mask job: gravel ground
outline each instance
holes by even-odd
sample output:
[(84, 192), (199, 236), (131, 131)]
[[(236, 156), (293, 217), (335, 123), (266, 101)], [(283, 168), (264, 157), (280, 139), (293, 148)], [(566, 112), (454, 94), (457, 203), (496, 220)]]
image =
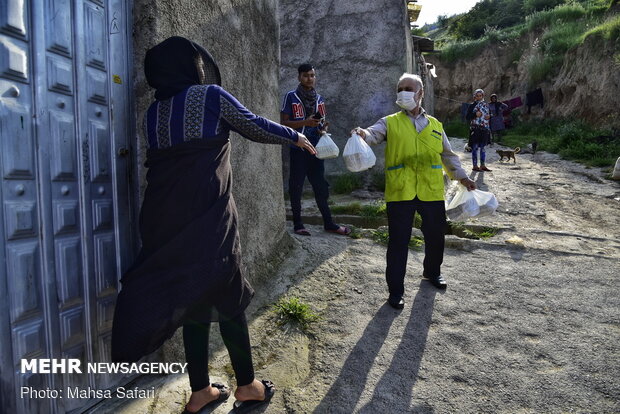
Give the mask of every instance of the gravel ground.
[[(504, 229), (488, 240), (472, 240), (449, 236), (442, 271), (450, 284), (444, 293), (421, 279), (423, 253), (410, 250), (404, 311), (397, 311), (386, 305), (385, 247), (367, 238), (353, 239), (325, 233), (320, 226), (308, 226), (313, 236), (293, 236), (295, 245), (274, 276), (262, 287), (250, 309), (254, 358), (258, 377), (273, 379), (278, 389), (270, 405), (256, 411), (267, 413), (605, 413), (620, 412), (620, 280), (620, 184), (604, 179), (600, 169), (588, 169), (546, 153), (517, 155), (517, 163), (499, 163), (492, 147), (487, 160), (492, 172), (471, 174), (481, 188), (495, 193), (501, 203), (496, 215), (471, 222)], [(185, 375), (143, 379), (137, 383), (141, 388), (156, 386), (156, 399), (106, 402), (92, 411), (98, 413), (180, 413), (190, 390)], [(279, 326), (269, 306), (282, 296), (297, 296), (322, 316), (306, 333), (291, 325)], [(218, 341), (213, 342), (212, 379), (235, 385), (226, 352)], [(229, 414), (234, 398), (210, 412)], [(462, 154), (463, 165), (469, 165), (469, 154)], [(462, 148), (462, 140), (453, 140), (454, 148)]]

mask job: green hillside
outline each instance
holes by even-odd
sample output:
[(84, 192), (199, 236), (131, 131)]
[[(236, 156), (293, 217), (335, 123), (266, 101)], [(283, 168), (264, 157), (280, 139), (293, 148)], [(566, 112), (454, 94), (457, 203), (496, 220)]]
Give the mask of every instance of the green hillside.
[[(449, 17), (441, 16), (436, 23), (422, 27), (425, 35), (434, 39), (436, 49), (442, 50), (441, 59), (445, 64), (472, 57), (489, 44), (515, 42), (528, 32), (538, 31), (543, 58), (539, 61), (530, 63), (530, 81), (535, 83), (553, 76), (562, 63), (566, 51), (582, 43), (589, 35), (602, 38), (615, 44), (615, 49), (620, 51), (620, 18), (618, 0), (483, 0), (475, 5), (469, 12)], [(620, 62), (620, 52), (616, 61)]]

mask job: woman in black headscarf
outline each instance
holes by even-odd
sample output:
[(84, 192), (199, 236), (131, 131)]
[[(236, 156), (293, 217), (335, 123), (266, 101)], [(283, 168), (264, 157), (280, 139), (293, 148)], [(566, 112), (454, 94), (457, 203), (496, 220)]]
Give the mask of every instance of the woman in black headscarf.
[(490, 129), (492, 137), (492, 142), (499, 143), (501, 138), (502, 133), (505, 128), (503, 113), (509, 107), (505, 103), (499, 102), (496, 94), (492, 94), (490, 98), (491, 102), (489, 103), (490, 115), (491, 117), (489, 122), (490, 124)]
[(294, 144), (314, 154), (314, 148), (303, 134), (253, 114), (221, 87), (219, 69), (208, 52), (194, 42), (181, 37), (171, 37), (147, 51), (145, 62), (146, 81), (155, 89), (155, 100), (144, 116), (144, 132), (147, 143), (147, 185), (140, 213), (140, 229), (142, 247), (134, 264), (124, 275), (115, 310), (112, 341), (112, 360), (133, 362), (158, 349), (181, 325), (192, 392), (185, 412), (196, 412), (212, 402), (225, 400), (231, 394), (227, 386), (209, 383), (208, 371), (208, 337), (213, 307), (217, 312), (221, 334), (230, 356), (238, 387), (235, 393), (239, 412), (270, 399), (274, 391), (273, 383), (255, 380), (245, 310), (254, 292), (242, 273), (236, 207), (231, 193), (230, 146), (228, 137), (231, 130), (251, 140), (263, 143)]

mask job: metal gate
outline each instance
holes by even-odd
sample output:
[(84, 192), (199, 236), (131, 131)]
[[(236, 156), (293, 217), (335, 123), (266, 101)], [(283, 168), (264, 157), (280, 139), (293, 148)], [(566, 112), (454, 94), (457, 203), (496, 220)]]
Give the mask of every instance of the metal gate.
[(79, 399), (22, 397), (22, 387), (37, 390), (59, 390), (71, 387), (106, 389), (121, 381), (120, 377), (86, 374), (21, 374), (20, 360), (38, 358), (80, 358), (84, 367), (87, 361), (109, 362), (111, 323), (121, 270), (126, 268), (132, 254), (130, 238), (130, 188), (128, 147), (130, 134), (130, 93), (129, 59), (130, 10), (127, 0), (1, 0), (0, 6), (0, 171), (2, 175), (0, 208), (0, 411), (22, 413), (62, 413), (83, 407), (93, 401)]

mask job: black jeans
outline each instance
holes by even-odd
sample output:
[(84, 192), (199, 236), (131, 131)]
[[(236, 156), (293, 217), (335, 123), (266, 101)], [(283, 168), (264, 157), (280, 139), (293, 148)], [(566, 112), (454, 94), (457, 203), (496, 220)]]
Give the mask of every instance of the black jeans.
[(387, 261), (386, 278), (390, 297), (395, 298), (401, 297), (404, 293), (404, 281), (409, 250), (408, 245), (411, 237), (414, 215), (416, 211), (421, 215), (422, 221), (421, 229), (424, 237), (425, 253), (423, 264), (424, 272), (427, 277), (436, 277), (440, 275), (440, 268), (443, 261), (443, 256), (445, 240), (445, 232), (446, 218), (444, 201), (421, 201), (417, 197), (410, 201), (387, 202), (387, 209), (389, 238), (386, 261)]
[[(208, 368), (208, 350), (210, 323), (212, 310), (210, 307), (202, 312), (199, 319), (206, 322), (200, 322), (192, 319), (183, 325), (183, 336), (187, 367), (191, 389), (195, 392), (207, 387), (210, 383)], [(230, 319), (220, 313), (219, 318), (220, 332), (229, 354), (237, 382), (237, 386), (247, 385), (253, 382), (254, 374), (247, 321), (244, 311)]]
[(289, 192), (291, 208), (293, 217), (294, 229), (297, 230), (303, 228), (301, 216), (301, 200), (303, 191), (303, 187), (306, 176), (312, 186), (316, 202), (323, 219), (324, 228), (328, 230), (336, 230), (338, 227), (333, 221), (328, 203), (329, 193), (329, 185), (324, 176), (324, 161), (307, 152), (291, 147), (290, 152)]

